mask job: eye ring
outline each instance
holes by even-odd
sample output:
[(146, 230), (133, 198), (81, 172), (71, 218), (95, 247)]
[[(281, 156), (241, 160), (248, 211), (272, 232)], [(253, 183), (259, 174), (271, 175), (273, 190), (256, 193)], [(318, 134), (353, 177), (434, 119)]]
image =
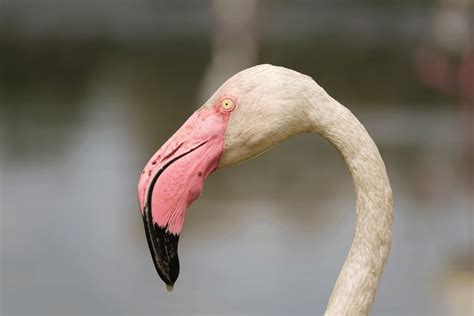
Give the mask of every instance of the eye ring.
[(230, 112), (234, 110), (235, 108), (235, 103), (233, 99), (226, 97), (227, 98), (223, 98), (220, 102), (220, 106), (219, 107), (221, 111), (226, 112)]

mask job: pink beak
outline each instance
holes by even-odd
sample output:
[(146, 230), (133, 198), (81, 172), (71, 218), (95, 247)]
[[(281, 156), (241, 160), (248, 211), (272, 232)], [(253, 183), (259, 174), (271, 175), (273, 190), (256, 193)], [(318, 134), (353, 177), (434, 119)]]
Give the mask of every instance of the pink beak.
[(179, 274), (178, 243), (181, 230), (183, 225), (186, 209), (199, 197), (206, 178), (216, 169), (223, 150), (224, 136), (230, 113), (222, 110), (217, 106), (212, 107), (204, 107), (194, 113), (184, 124), (152, 157), (145, 167), (139, 179), (138, 188), (138, 199), (144, 222), (146, 236), (156, 270), (161, 278), (167, 285), (172, 287), (177, 279)]

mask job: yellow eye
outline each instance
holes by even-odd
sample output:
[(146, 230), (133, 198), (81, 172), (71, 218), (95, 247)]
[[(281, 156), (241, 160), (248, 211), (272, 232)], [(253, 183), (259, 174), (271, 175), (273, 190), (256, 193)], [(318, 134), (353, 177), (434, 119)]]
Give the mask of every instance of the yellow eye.
[(222, 110), (227, 111), (229, 111), (233, 110), (234, 107), (234, 103), (232, 99), (226, 98), (221, 101), (221, 106)]

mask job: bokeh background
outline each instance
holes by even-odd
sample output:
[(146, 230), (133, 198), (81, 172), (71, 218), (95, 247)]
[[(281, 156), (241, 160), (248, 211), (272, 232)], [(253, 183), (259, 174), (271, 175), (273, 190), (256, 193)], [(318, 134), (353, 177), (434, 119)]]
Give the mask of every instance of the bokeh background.
[(472, 315), (474, 269), (473, 240), (473, 106), (474, 102), (473, 5), (469, 0), (353, 1), (336, 0), (318, 1), (231, 1), (69, 0), (0, 0), (0, 166), (1, 206), (1, 315), (322, 315), (354, 234), (355, 198), (350, 176), (334, 147), (315, 135), (304, 135), (291, 140), (256, 159), (210, 176), (201, 197), (189, 210), (180, 244), (181, 274), (173, 293), (167, 293), (153, 266), (147, 246), (135, 193), (138, 176), (147, 159), (226, 78), (240, 70), (259, 63), (277, 64), (308, 74), (359, 118), (376, 141), (385, 160), (394, 194), (393, 250), (379, 288), (372, 315)]

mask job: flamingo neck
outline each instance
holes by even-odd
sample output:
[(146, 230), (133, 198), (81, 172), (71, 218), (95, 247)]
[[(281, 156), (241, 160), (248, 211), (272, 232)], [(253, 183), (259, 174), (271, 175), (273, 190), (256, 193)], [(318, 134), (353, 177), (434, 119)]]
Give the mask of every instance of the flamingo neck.
[(376, 290), (391, 248), (392, 204), (392, 194), (384, 163), (375, 144), (363, 126), (349, 110), (333, 99), (318, 85), (310, 99), (311, 106), (308, 112), (312, 127), (312, 131), (319, 134), (330, 141), (342, 155), (347, 164), (353, 179), (356, 195), (356, 218), (355, 235), (350, 250), (331, 294), (325, 315), (367, 315), (370, 311), (375, 298)]

